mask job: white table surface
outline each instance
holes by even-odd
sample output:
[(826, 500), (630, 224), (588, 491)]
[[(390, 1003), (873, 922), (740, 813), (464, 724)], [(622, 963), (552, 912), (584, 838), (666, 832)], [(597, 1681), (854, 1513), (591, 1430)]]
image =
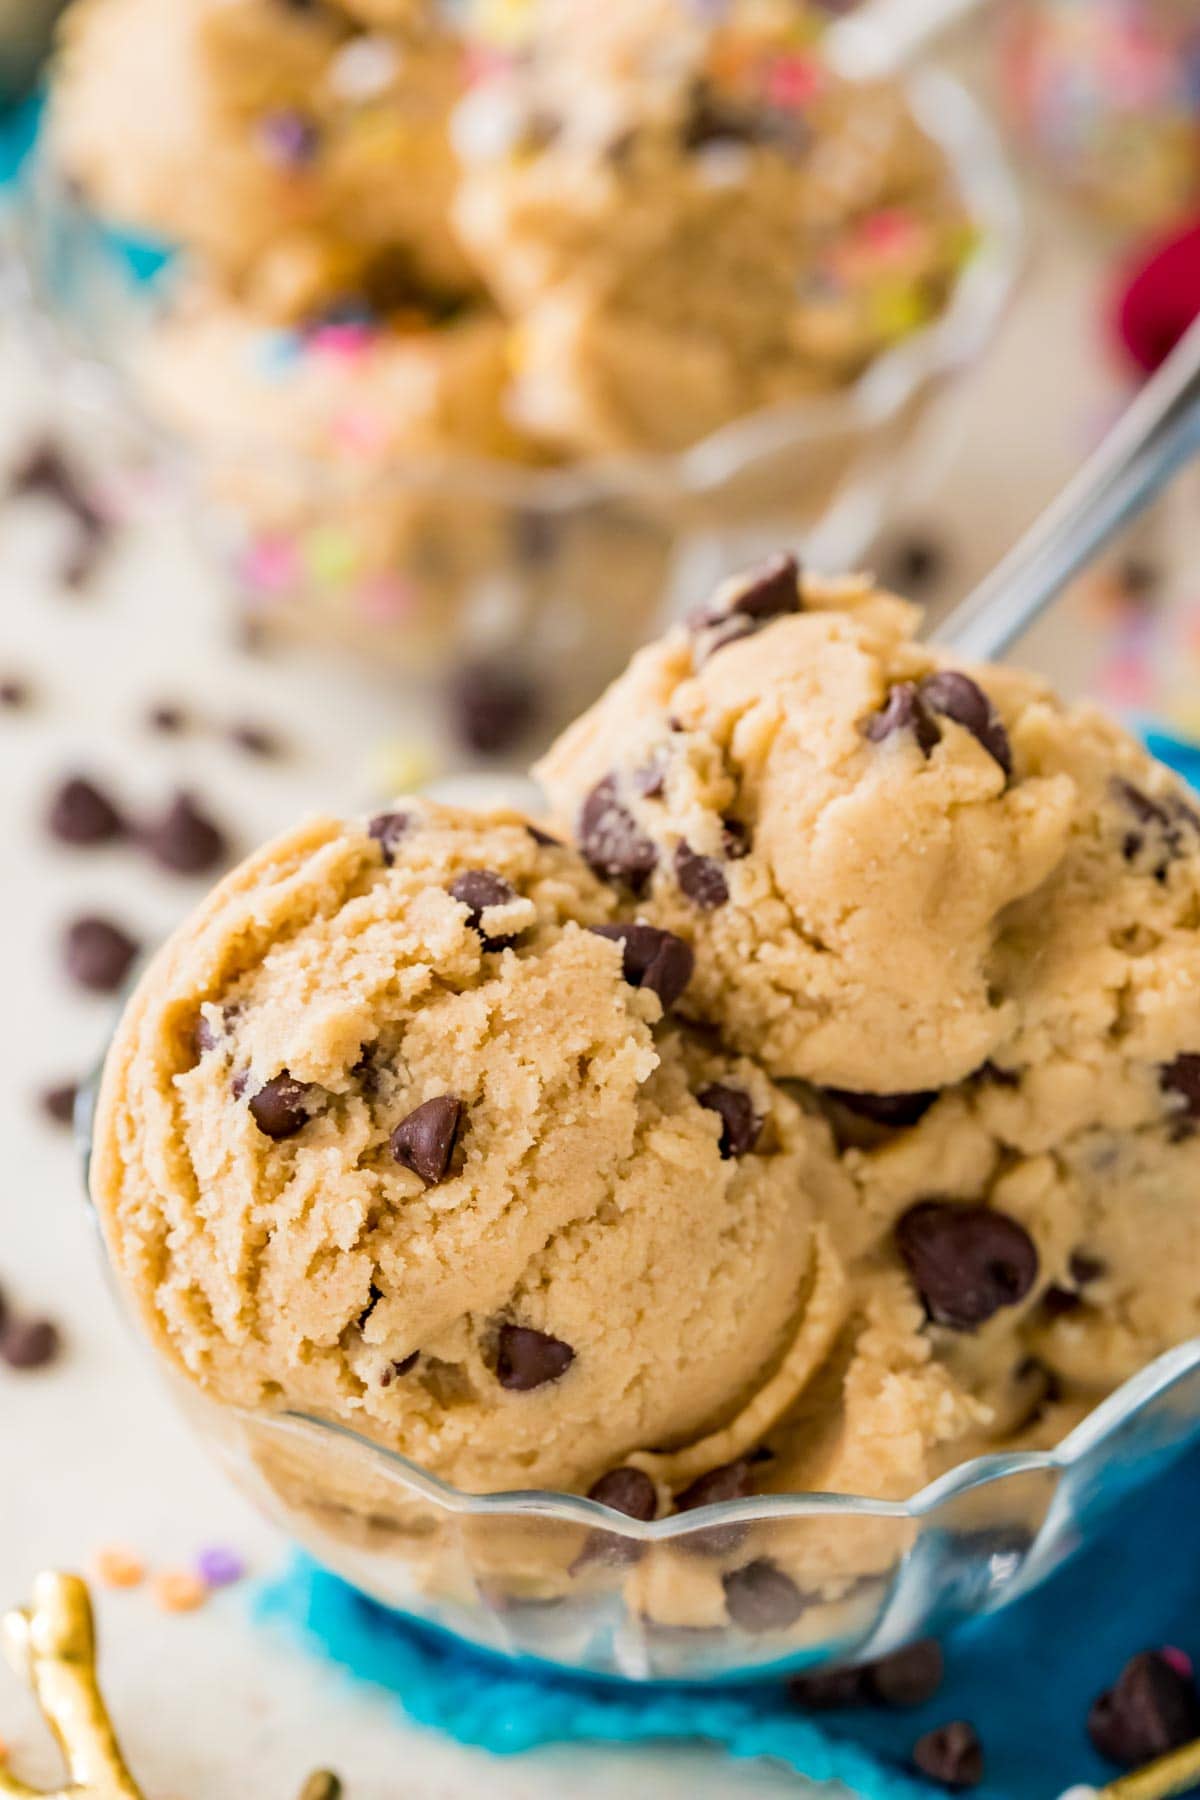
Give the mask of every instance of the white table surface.
[[(70, 852), (49, 844), (38, 822), (50, 786), (75, 767), (102, 775), (132, 803), (151, 804), (188, 779), (227, 816), (244, 847), (308, 810), (355, 807), (375, 798), (369, 770), (379, 740), (414, 729), (399, 718), (394, 683), (322, 656), (233, 656), (221, 593), (178, 522), (168, 518), (126, 540), (87, 597), (64, 597), (51, 578), (62, 520), (34, 504), (0, 510), (0, 675), (27, 672), (40, 693), (36, 709), (0, 716), (0, 1130), (5, 1172), (0, 1188), (0, 1282), (15, 1301), (60, 1319), (69, 1339), (62, 1362), (41, 1374), (0, 1373), (0, 1607), (25, 1599), (33, 1575), (44, 1567), (84, 1567), (98, 1545), (126, 1541), (154, 1563), (187, 1562), (205, 1542), (237, 1545), (260, 1573), (278, 1565), (284, 1548), (192, 1441), (119, 1321), (102, 1275), (70, 1140), (40, 1119), (32, 1097), (43, 1084), (82, 1070), (102, 1046), (111, 1006), (78, 996), (58, 973), (56, 936), (76, 912), (108, 909), (152, 940), (198, 897), (196, 884), (163, 877), (130, 851)], [(730, 1763), (715, 1752), (677, 1747), (650, 1753), (573, 1747), (498, 1761), (405, 1725), (397, 1710), (251, 1627), (236, 1589), (193, 1616), (164, 1616), (144, 1591), (99, 1594), (104, 1683), (134, 1766), (153, 1800), (293, 1800), (307, 1771), (326, 1764), (343, 1774), (348, 1800), (563, 1796), (809, 1796), (816, 1791), (778, 1767)], [(1038, 263), (993, 355), (969, 384), (967, 417), (919, 510), (952, 546), (957, 587), (986, 567), (1067, 473), (1116, 389), (1096, 352), (1090, 248), (1062, 241)], [(292, 753), (279, 763), (255, 762), (209, 734), (154, 738), (139, 724), (149, 703), (174, 698), (210, 719), (249, 717), (277, 725)], [(12, 332), (0, 338), (0, 459), (61, 402), (37, 380)], [(0, 1732), (32, 1779), (49, 1776), (55, 1761), (18, 1686), (0, 1667)], [(1041, 633), (1042, 660), (1075, 669), (1077, 629), (1068, 616)]]

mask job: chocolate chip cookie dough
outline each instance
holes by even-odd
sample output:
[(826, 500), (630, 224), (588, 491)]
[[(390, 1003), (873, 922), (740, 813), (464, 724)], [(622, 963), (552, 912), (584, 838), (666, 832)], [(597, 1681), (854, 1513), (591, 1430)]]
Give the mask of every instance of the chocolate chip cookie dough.
[[(646, 1521), (757, 1493), (844, 1492), (900, 1501), (979, 1450), (1050, 1446), (1127, 1375), (1199, 1329), (1200, 1185), (1200, 817), (1172, 777), (1115, 725), (1014, 670), (959, 668), (914, 640), (915, 611), (864, 581), (818, 582), (784, 556), (727, 586), (686, 625), (647, 650), (543, 763), (563, 839), (514, 815), (476, 816), (415, 801), (368, 821), (316, 821), (271, 845), (229, 877), (145, 975), (109, 1054), (99, 1101), (91, 1184), (116, 1268), (144, 1329), (193, 1385), (260, 1418), (296, 1410), (345, 1427), (465, 1489), (566, 1488)], [(662, 1627), (790, 1628), (814, 1596), (847, 1607), (908, 1548), (906, 1521), (854, 1516), (727, 1532), (607, 1562), (576, 1528), (534, 1542), (488, 1518), (470, 1536), (471, 1578), (495, 1580), (501, 1604), (616, 1580), (630, 1608)], [(290, 1517), (418, 1566), (429, 1588), (457, 1593), (460, 1549), (374, 1465), (269, 1444), (256, 1460)]]
[(271, 846), (229, 880), (159, 958), (129, 1012), (108, 1060), (92, 1182), (114, 1258), (145, 1326), (177, 1365), (225, 1401), (316, 1412), (350, 1425), (466, 1488), (586, 1487), (641, 1446), (706, 1441), (739, 1454), (793, 1401), (838, 1320), (811, 1318), (806, 1303), (821, 1287), (823, 1213), (838, 1175), (823, 1156), (823, 1129), (753, 1066), (673, 1027), (670, 1014), (691, 976), (691, 952), (667, 932), (613, 922), (613, 897), (577, 857), (513, 818), (482, 818), (417, 805), (369, 822), (311, 825)]
[[(896, 1446), (908, 1444), (910, 1478), (991, 1441), (1052, 1441), (1066, 1422), (1155, 1355), (1200, 1327), (1200, 1300), (1191, 1274), (1200, 1246), (1196, 1005), (1200, 987), (1200, 816), (1173, 777), (1093, 707), (1066, 707), (1037, 679), (1011, 669), (962, 670), (914, 639), (916, 612), (864, 581), (818, 582), (782, 557), (727, 587), (686, 626), (650, 648), (546, 757), (539, 774), (591, 865), (621, 895), (624, 914), (678, 933), (696, 952), (685, 1012), (756, 1058), (825, 1117), (857, 1199), (840, 1237), (854, 1271), (860, 1334), (835, 1406), (801, 1401), (802, 1430), (768, 1471), (767, 1482), (892, 1492)], [(899, 1387), (855, 1378), (867, 1343), (892, 1371), (925, 1346), (978, 1416), (933, 1449), (927, 1423), (893, 1435)]]

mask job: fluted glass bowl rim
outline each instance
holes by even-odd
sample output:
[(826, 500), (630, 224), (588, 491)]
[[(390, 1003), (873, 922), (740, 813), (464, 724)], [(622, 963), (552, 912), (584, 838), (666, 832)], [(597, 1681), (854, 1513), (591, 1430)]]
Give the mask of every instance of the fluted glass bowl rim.
[[(498, 458), (458, 456), (390, 460), (385, 472), (364, 482), (360, 473), (350, 476), (358, 493), (419, 487), (455, 489), (550, 513), (625, 498), (694, 499), (720, 490), (757, 462), (843, 435), (878, 430), (898, 415), (916, 394), (974, 360), (991, 337), (1005, 309), (1023, 261), (1025, 234), (1020, 192), (996, 130), (985, 109), (960, 82), (939, 68), (922, 68), (905, 76), (902, 85), (918, 121), (945, 152), (979, 241), (958, 277), (949, 304), (939, 317), (875, 359), (845, 390), (745, 414), (679, 452), (621, 454), (532, 470)], [(37, 243), (36, 219), (66, 189), (38, 142), (19, 177), (9, 233), (34, 326), (49, 331), (49, 347), (72, 371), (86, 378), (88, 397), (116, 407), (139, 435), (169, 457), (190, 462), (194, 455), (180, 436), (148, 413), (128, 372), (95, 346), (83, 347), (64, 318)], [(316, 489), (337, 488), (340, 477), (318, 458), (249, 439), (224, 446), (230, 452), (252, 455)]]
[[(588, 1497), (552, 1489), (508, 1489), (479, 1494), (459, 1487), (403, 1455), (337, 1421), (287, 1407), (251, 1409), (222, 1402), (176, 1365), (168, 1365), (170, 1376), (196, 1400), (228, 1421), (252, 1431), (264, 1429), (302, 1441), (321, 1438), (352, 1451), (444, 1512), (457, 1517), (536, 1520), (603, 1530), (608, 1536), (641, 1545), (668, 1545), (721, 1525), (773, 1524), (816, 1518), (869, 1518), (917, 1524), (930, 1520), (960, 1498), (1028, 1476), (1062, 1477), (1086, 1460), (1096, 1462), (1134, 1419), (1200, 1366), (1199, 1335), (1164, 1352), (1099, 1402), (1055, 1447), (1047, 1450), (988, 1453), (969, 1458), (932, 1480), (906, 1499), (891, 1500), (859, 1494), (819, 1491), (765, 1494), (718, 1502), (648, 1522), (637, 1521)], [(84, 1190), (123, 1317), (133, 1325), (132, 1311), (90, 1192), (89, 1168), (100, 1067), (78, 1093), (74, 1128), (83, 1166)], [(159, 1369), (166, 1359), (152, 1351)]]
[(637, 1544), (668, 1544), (719, 1525), (776, 1523), (821, 1517), (865, 1517), (920, 1524), (964, 1495), (1027, 1475), (1062, 1475), (1086, 1458), (1092, 1458), (1133, 1418), (1200, 1365), (1200, 1336), (1165, 1352), (1100, 1402), (1055, 1448), (1043, 1451), (989, 1453), (971, 1458), (939, 1476), (906, 1500), (886, 1500), (863, 1495), (818, 1491), (769, 1494), (715, 1503), (643, 1524), (586, 1497), (549, 1489), (516, 1489), (477, 1494), (459, 1488), (404, 1456), (337, 1422), (290, 1408), (275, 1411), (228, 1407), (204, 1395), (228, 1417), (245, 1426), (281, 1428), (285, 1435), (327, 1437), (360, 1453), (444, 1511), (457, 1516), (536, 1519), (587, 1527)]

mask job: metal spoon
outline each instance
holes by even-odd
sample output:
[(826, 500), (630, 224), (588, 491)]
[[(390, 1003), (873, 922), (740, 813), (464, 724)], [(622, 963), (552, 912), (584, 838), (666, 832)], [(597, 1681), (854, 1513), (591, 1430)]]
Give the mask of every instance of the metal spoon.
[(843, 78), (867, 80), (888, 76), (911, 64), (922, 51), (981, 5), (982, 0), (862, 0), (852, 13), (829, 27), (822, 42), (824, 58)]
[(935, 634), (936, 642), (978, 662), (1001, 657), (1070, 581), (1120, 529), (1136, 518), (1186, 464), (1200, 455), (1200, 316), (1088, 461), (998, 566), (942, 621)]

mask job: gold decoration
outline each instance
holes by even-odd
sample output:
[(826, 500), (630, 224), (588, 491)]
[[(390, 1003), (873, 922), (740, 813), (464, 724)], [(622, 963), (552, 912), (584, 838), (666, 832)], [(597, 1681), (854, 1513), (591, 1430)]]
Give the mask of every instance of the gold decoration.
[(32, 1606), (9, 1613), (0, 1626), (3, 1648), (16, 1673), (31, 1686), (41, 1711), (60, 1746), (69, 1771), (69, 1784), (53, 1790), (32, 1789), (0, 1766), (0, 1795), (17, 1800), (144, 1800), (123, 1759), (98, 1686), (93, 1615), (87, 1587), (79, 1577), (45, 1572), (34, 1582)]
[(1200, 1780), (1200, 1740), (1164, 1756), (1102, 1789), (1097, 1800), (1169, 1800), (1190, 1791)]
[(300, 1793), (299, 1800), (341, 1800), (343, 1789), (340, 1779), (329, 1770), (317, 1770), (309, 1777)]

